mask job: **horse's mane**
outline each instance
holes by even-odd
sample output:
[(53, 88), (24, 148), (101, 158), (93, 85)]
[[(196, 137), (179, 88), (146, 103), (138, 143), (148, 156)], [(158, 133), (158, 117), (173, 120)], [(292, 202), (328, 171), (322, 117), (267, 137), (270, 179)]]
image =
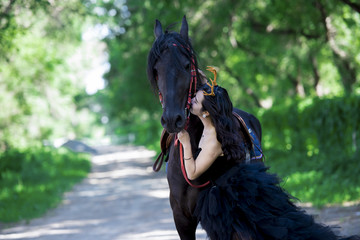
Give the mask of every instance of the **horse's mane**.
[(147, 76), (154, 91), (157, 92), (158, 90), (155, 73), (154, 71), (154, 67), (157, 61), (160, 57), (164, 50), (169, 49), (171, 53), (176, 61), (173, 63), (177, 69), (183, 70), (183, 68), (180, 64), (180, 56), (186, 56), (190, 61), (193, 57), (194, 61), (198, 82), (197, 80), (197, 90), (201, 85), (201, 76), (198, 71), (198, 66), (196, 54), (194, 50), (190, 41), (187, 41), (182, 38), (178, 32), (169, 31), (169, 26), (164, 33), (155, 40), (151, 49), (148, 56)]

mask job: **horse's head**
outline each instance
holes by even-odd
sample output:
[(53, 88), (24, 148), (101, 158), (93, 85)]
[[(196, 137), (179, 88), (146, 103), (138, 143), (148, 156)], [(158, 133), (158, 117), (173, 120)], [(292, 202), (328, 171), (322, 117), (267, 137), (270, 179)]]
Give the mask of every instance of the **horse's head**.
[(163, 106), (163, 114), (161, 118), (161, 122), (163, 126), (168, 132), (173, 133), (181, 131), (185, 126), (188, 112), (186, 108), (190, 91), (190, 96), (194, 95), (195, 86), (201, 84), (197, 80), (199, 75), (195, 55), (189, 40), (188, 33), (188, 25), (185, 16), (183, 17), (180, 33), (166, 31), (164, 33), (160, 22), (157, 19), (154, 31), (156, 39), (148, 56), (148, 66), (147, 71), (148, 77), (154, 89), (159, 92), (159, 96)]

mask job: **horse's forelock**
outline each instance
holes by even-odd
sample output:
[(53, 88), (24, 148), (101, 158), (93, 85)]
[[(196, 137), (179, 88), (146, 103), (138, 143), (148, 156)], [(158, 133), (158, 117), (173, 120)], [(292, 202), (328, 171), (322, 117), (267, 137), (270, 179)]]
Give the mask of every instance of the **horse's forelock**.
[(180, 64), (180, 55), (185, 55), (191, 62), (191, 58), (193, 58), (195, 62), (195, 69), (198, 69), (195, 53), (190, 42), (186, 41), (181, 37), (179, 33), (166, 31), (165, 33), (156, 39), (149, 53), (148, 57), (148, 61), (147, 72), (149, 80), (154, 91), (158, 90), (156, 79), (154, 75), (154, 66), (164, 50), (170, 48), (172, 55), (178, 60), (174, 63), (176, 68), (181, 68)]

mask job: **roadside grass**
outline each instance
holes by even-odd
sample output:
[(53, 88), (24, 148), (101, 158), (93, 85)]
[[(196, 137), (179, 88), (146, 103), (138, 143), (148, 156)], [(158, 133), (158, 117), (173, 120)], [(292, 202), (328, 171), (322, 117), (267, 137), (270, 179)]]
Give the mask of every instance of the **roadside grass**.
[(258, 115), (262, 124), (263, 133), (262, 144), (266, 158), (267, 165), (271, 166), (270, 171), (278, 174), (283, 180), (283, 187), (302, 202), (310, 202), (316, 206), (323, 206), (329, 204), (339, 204), (347, 202), (358, 202), (360, 198), (360, 166), (359, 162), (360, 144), (359, 138), (360, 134), (360, 111), (355, 111), (360, 108), (360, 94), (356, 95), (332, 96), (299, 98), (292, 101), (275, 104), (271, 109), (259, 111)]
[(64, 192), (70, 190), (75, 183), (86, 177), (91, 167), (89, 155), (74, 153), (66, 149), (56, 149), (45, 147), (32, 149), (20, 150), (13, 149), (5, 152), (0, 155), (0, 221), (4, 223), (14, 222), (22, 220), (27, 220), (41, 216), (48, 210), (57, 206), (61, 201)]
[(360, 198), (360, 178), (359, 176), (360, 166), (356, 157), (346, 159), (346, 161), (338, 158), (339, 154), (328, 154), (322, 157), (318, 156), (310, 157), (292, 155), (282, 152), (279, 156), (279, 152), (273, 151), (268, 151), (267, 158), (268, 158), (267, 165), (270, 166), (270, 172), (275, 173), (282, 178), (282, 187), (301, 202), (306, 203), (310, 203), (314, 206), (320, 208), (326, 205), (342, 204), (346, 202), (357, 202)]

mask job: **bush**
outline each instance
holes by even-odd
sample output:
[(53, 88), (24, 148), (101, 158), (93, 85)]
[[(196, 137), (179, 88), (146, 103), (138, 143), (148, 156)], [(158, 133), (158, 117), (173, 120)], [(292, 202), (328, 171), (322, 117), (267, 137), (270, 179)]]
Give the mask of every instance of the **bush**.
[(90, 169), (89, 155), (80, 154), (76, 154), (65, 149), (39, 148), (22, 150), (12, 149), (7, 151), (0, 155), (0, 221), (5, 222), (12, 222), (34, 218), (42, 215), (50, 208), (57, 206), (60, 202), (65, 191), (70, 190), (72, 186), (86, 176)]
[(360, 199), (360, 180), (357, 176), (360, 171), (359, 157), (360, 139), (360, 96), (347, 96), (328, 99), (308, 99), (296, 102), (286, 106), (279, 106), (265, 112), (261, 117), (263, 128), (263, 145), (268, 164), (274, 172), (278, 173), (284, 180), (284, 187), (293, 195), (303, 201), (311, 202), (319, 206), (329, 203), (338, 203)]

